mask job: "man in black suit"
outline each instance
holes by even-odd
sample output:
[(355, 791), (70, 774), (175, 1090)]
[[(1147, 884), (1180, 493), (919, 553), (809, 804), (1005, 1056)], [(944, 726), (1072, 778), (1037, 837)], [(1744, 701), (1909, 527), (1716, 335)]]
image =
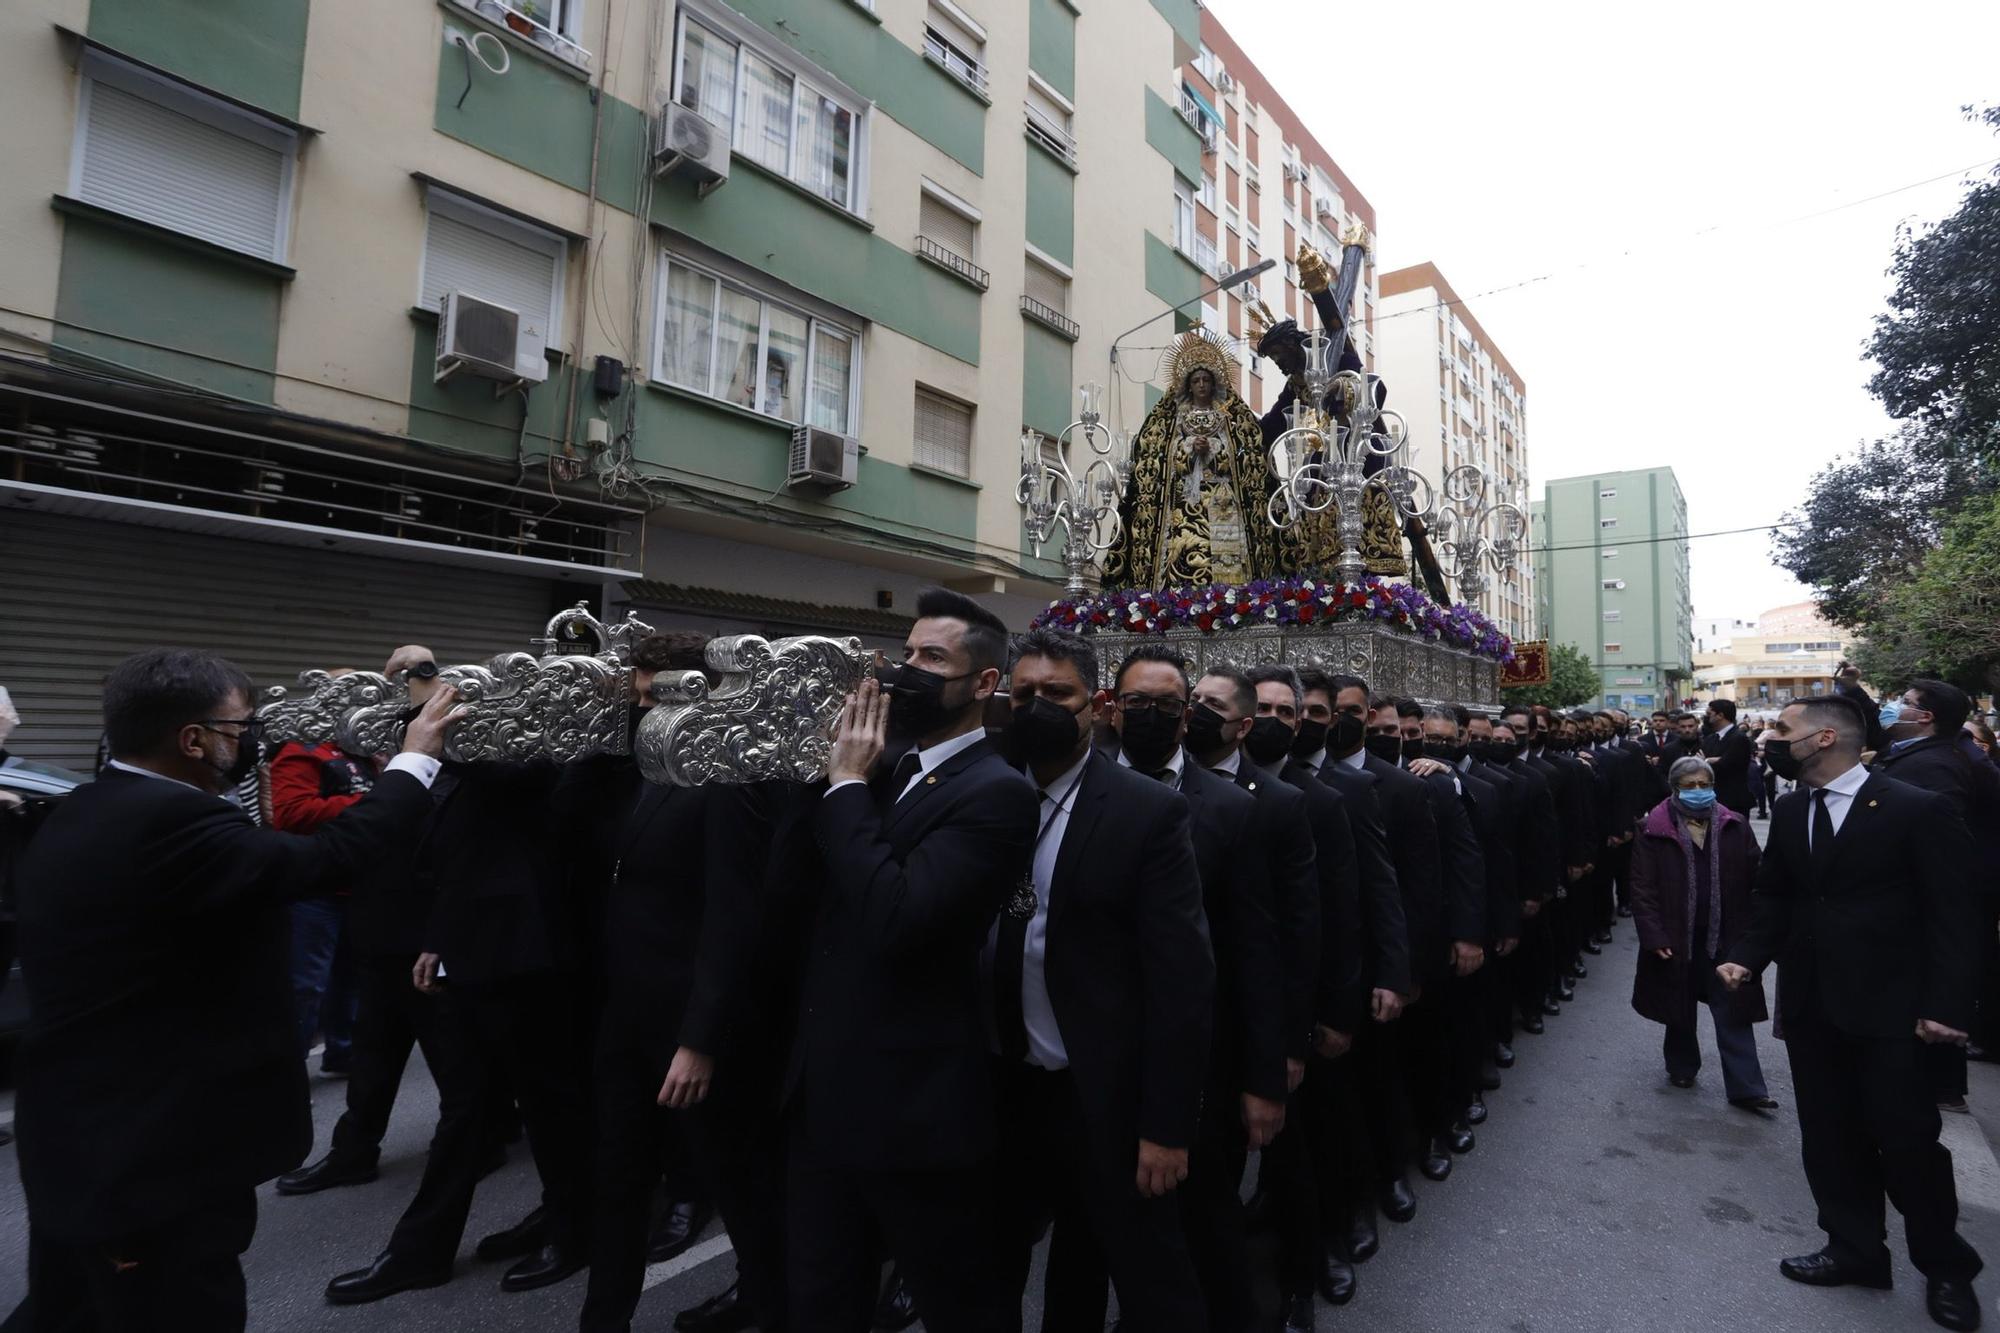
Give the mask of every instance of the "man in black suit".
[(1733, 990), (1774, 960), (1780, 965), (1780, 1006), (1798, 1101), (1804, 1166), (1829, 1243), (1817, 1253), (1783, 1260), (1784, 1276), (1813, 1285), (1890, 1286), (1890, 1257), (1884, 1244), (1884, 1193), (1903, 1214), (1911, 1261), (1927, 1277), (1929, 1313), (1944, 1328), (1971, 1329), (1980, 1322), (1972, 1284), (1982, 1260), (1956, 1231), (1957, 1201), (1950, 1154), (1938, 1141), (1942, 1121), (1921, 1072), (1920, 1050), (1929, 1043), (1964, 1043), (1972, 1021), (1978, 952), (1974, 889), (1964, 879), (1968, 836), (1944, 799), (1861, 767), (1865, 722), (1851, 702), (1835, 697), (1788, 704), (1773, 730), (1766, 752), (1776, 771), (1800, 784), (1776, 805), (1752, 903), (1751, 925), (1716, 972)]
[(1702, 754), (1708, 759), (1715, 774), (1715, 786), (1718, 802), (1748, 819), (1754, 802), (1749, 789), (1749, 770), (1753, 749), (1750, 739), (1736, 724), (1736, 705), (1732, 700), (1718, 699), (1708, 705), (1706, 716), (1707, 731), (1702, 738)]
[[(556, 792), (561, 771), (551, 761), (446, 763), (433, 790), (434, 810), (413, 873), (436, 897), (412, 980), (425, 995), (449, 994), (450, 1012), (464, 1050), (464, 1091), (442, 1109), (422, 1178), (384, 1248), (368, 1266), (334, 1276), (324, 1292), (330, 1304), (360, 1304), (449, 1281), (477, 1185), (487, 1171), (508, 1098), (516, 1102), (543, 1189), (541, 1206), (515, 1225), (480, 1241), (475, 1252), (484, 1260), (517, 1260), (501, 1275), (501, 1290), (520, 1293), (564, 1281), (588, 1264), (590, 1222), (588, 1065), (579, 972), (581, 921), (558, 858)], [(426, 700), (442, 683), (421, 670), (434, 656), (422, 645), (406, 645), (389, 658), (384, 675), (404, 674), (413, 701)]]
[(1539, 1026), (1539, 1008), (1551, 980), (1552, 955), (1544, 909), (1560, 891), (1564, 878), (1565, 842), (1549, 771), (1531, 762), (1523, 752), (1516, 723), (1525, 728), (1526, 716), (1514, 713), (1497, 721), (1474, 716), (1468, 728), (1474, 752), (1488, 767), (1513, 777), (1521, 793), (1520, 900), (1521, 931), (1519, 948), (1504, 961), (1492, 1003), (1497, 1064), (1512, 1065), (1513, 1015), (1534, 1016)]
[(21, 1167), (30, 1213), (28, 1327), (35, 1329), (243, 1329), (247, 1315), (240, 1258), (255, 1231), (255, 1187), (299, 1163), (313, 1143), (309, 1100), (288, 999), (288, 899), (337, 889), (379, 860), (401, 857), (426, 815), (445, 728), (459, 716), (447, 691), (436, 696), (406, 729), (404, 747), (367, 796), (307, 838), (260, 829), (223, 797), (257, 764), (260, 736), (247, 675), (212, 653), (153, 649), (124, 660), (106, 679), (103, 708), (112, 761), (98, 780), (73, 792), (41, 827), (18, 867), (20, 949), (31, 1019), (16, 1060)]
[[(1972, 703), (1965, 692), (1947, 683), (1928, 679), (1915, 681), (1899, 696), (1888, 697), (1877, 713), (1885, 748), (1878, 753), (1873, 771), (1942, 796), (1965, 825), (1976, 857), (1964, 866), (1960, 875), (1976, 887), (1982, 925), (1979, 936), (1981, 970), (1991, 966), (1996, 922), (2000, 920), (2000, 894), (1994, 889), (1995, 840), (2000, 834), (2000, 768), (1968, 758), (1958, 742)], [(1966, 1111), (1967, 1075), (1965, 1047), (1952, 1043), (1936, 1043), (1925, 1049), (1925, 1066), (1934, 1097), (1943, 1110)]]
[(1522, 763), (1548, 781), (1558, 830), (1557, 884), (1538, 916), (1539, 930), (1530, 933), (1530, 946), (1537, 951), (1517, 999), (1521, 1030), (1535, 1036), (1545, 1032), (1545, 1018), (1560, 1013), (1560, 999), (1574, 959), (1571, 924), (1573, 887), (1584, 878), (1594, 857), (1593, 840), (1594, 818), (1589, 806), (1588, 781), (1581, 766), (1561, 753), (1558, 729), (1550, 710), (1516, 705), (1504, 708), (1501, 720), (1511, 728), (1522, 747)]
[[(1017, 639), (1009, 683), (1013, 714), (1006, 736), (1041, 796), (1038, 831), (1021, 841), (1033, 862), (989, 937), (986, 974), (997, 1060), (1001, 1255), (1010, 1305), (1006, 1326), (1019, 1328), (1019, 1298), (1037, 1236), (1053, 1220), (1057, 1240), (1048, 1271), (1046, 1308), (1049, 1327), (1102, 1327), (1107, 1271), (1125, 1321), (1147, 1330), (1204, 1329), (1204, 1293), (1217, 1305), (1217, 1262), (1244, 1262), (1240, 1254), (1190, 1252), (1182, 1210), (1213, 1147), (1242, 1140), (1252, 1092), (1208, 1106), (1221, 1131), (1201, 1126), (1211, 1035), (1221, 1035), (1223, 1069), (1211, 1083), (1227, 1088), (1282, 1086), (1281, 1047), (1274, 1038), (1215, 1032), (1216, 1016), (1247, 998), (1239, 988), (1269, 979), (1233, 975), (1234, 1002), (1219, 1006), (1209, 923), (1218, 926), (1217, 947), (1240, 963), (1251, 949), (1266, 974), (1279, 966), (1270, 911), (1229, 896), (1264, 886), (1242, 882), (1215, 853), (1244, 850), (1250, 811), (1225, 784), (1208, 784), (1176, 748), (1140, 744), (1143, 773), (1092, 747), (1092, 702), (1099, 669), (1090, 639), (1043, 629)], [(1160, 725), (1175, 712), (1171, 668), (1128, 677), (1134, 707), (1114, 712), (1114, 727)], [(1203, 880), (1190, 830), (1191, 805), (1208, 826), (1209, 878)], [(1268, 987), (1249, 1001), (1270, 1010), (1278, 994)], [(920, 1289), (916, 1301), (928, 1325), (932, 1309)]]
[[(980, 1005), (980, 954), (997, 913), (1028, 886), (1038, 823), (1036, 790), (987, 741), (983, 713), (1005, 666), (1007, 634), (998, 618), (968, 597), (935, 588), (920, 596), (900, 667), (886, 688), (865, 679), (843, 709), (824, 791), (808, 788), (803, 816), (791, 829), (810, 836), (818, 851), (801, 872), (815, 912), (785, 1098), (789, 1114), (786, 1252), (791, 1333), (864, 1333), (877, 1299), (876, 1233), (884, 1240), (928, 1327), (947, 1333), (1003, 1327), (1007, 1302), (994, 1265), (994, 1088)], [(912, 744), (889, 772), (877, 768), (892, 733)]]

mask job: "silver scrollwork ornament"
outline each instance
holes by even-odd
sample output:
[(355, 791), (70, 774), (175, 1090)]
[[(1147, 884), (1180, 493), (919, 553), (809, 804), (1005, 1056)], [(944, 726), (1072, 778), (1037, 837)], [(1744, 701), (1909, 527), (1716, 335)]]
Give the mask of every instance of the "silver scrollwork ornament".
[(657, 702), (639, 726), (635, 750), (642, 774), (648, 781), (682, 786), (774, 780), (809, 782), (824, 776), (830, 760), (832, 731), (846, 697), (859, 683), (871, 659), (857, 638), (802, 636), (769, 641), (755, 634), (720, 638), (709, 643), (705, 660), (722, 681), (712, 689), (701, 672), (656, 676), (652, 692)]

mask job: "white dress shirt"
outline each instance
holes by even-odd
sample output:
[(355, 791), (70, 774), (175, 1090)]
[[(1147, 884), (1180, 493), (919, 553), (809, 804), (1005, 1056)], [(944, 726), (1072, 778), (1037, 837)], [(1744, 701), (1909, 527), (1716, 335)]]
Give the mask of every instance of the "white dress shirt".
[(1301, 760), (1302, 765), (1314, 775), (1317, 776), (1327, 761), (1328, 756), (1325, 747), (1322, 747), (1311, 755)]
[(1838, 833), (1851, 807), (1855, 796), (1868, 779), (1869, 773), (1865, 767), (1857, 763), (1840, 775), (1816, 789), (1809, 789), (1807, 817), (1808, 849), (1812, 844), (1812, 833), (1815, 814), (1809, 804), (1818, 798), (1809, 792), (1822, 791), (1826, 792), (1826, 807), (1835, 833)]
[(1212, 771), (1231, 778), (1236, 778), (1239, 772), (1242, 752), (1240, 746), (1212, 767)]
[[(1069, 820), (1069, 814), (1090, 756), (1087, 752), (1085, 758), (1046, 788), (1038, 812), (1038, 835), (1031, 867), (1037, 907), (1026, 927), (1022, 971), (1022, 1013), (1027, 1039), (1027, 1062), (1046, 1070), (1067, 1069), (1067, 1053), (1047, 990), (1045, 965), (1052, 880)], [(997, 945), (998, 922), (993, 929)]]
[(1336, 761), (1354, 770), (1364, 770), (1368, 752), (1365, 745)]
[[(1161, 767), (1172, 773), (1172, 782), (1165, 784), (1178, 791), (1182, 785), (1185, 761), (1185, 752), (1177, 746)], [(1122, 767), (1138, 771), (1121, 748), (1117, 756), (1117, 763)]]
[[(409, 773), (427, 788), (431, 786), (441, 766), (439, 760), (419, 753), (405, 752), (395, 756), (384, 767), (384, 772), (400, 771)], [(130, 774), (172, 782), (188, 787), (192, 790), (203, 790), (170, 776), (113, 758), (107, 766)], [(216, 798), (228, 802), (230, 796), (223, 794)]]
[[(899, 801), (932, 771), (954, 756), (987, 737), (983, 725), (929, 747), (920, 748), (914, 751), (920, 764), (895, 799)], [(846, 786), (862, 783), (862, 779), (847, 779), (829, 786), (827, 795)]]

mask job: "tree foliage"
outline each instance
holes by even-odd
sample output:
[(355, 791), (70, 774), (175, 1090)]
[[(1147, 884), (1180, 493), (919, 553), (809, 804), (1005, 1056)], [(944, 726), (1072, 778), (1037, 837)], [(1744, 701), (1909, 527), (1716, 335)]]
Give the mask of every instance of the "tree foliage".
[(1855, 658), (1864, 678), (1884, 682), (1904, 682), (1919, 677), (1944, 678), (1978, 693), (2000, 686), (2000, 494), (1989, 494), (1967, 504), (1943, 531), (1939, 542), (1908, 575), (1895, 579), (1882, 595), (1871, 632)]
[(1573, 707), (1597, 697), (1602, 687), (1599, 673), (1590, 658), (1573, 645), (1552, 642), (1549, 651), (1550, 679), (1547, 685), (1513, 687), (1502, 690), (1503, 704), (1533, 706), (1540, 705), (1555, 708)]

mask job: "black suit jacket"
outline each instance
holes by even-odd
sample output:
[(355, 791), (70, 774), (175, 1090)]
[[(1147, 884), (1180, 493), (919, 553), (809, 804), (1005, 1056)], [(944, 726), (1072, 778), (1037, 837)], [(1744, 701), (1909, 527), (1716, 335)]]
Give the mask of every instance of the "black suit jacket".
[(250, 1188), (298, 1165), (313, 1144), (310, 1105), (297, 1036), (289, 963), (289, 899), (336, 891), (378, 860), (403, 857), (431, 805), (422, 783), (402, 772), (385, 773), (370, 794), (307, 837), (260, 829), (237, 807), (180, 783), (110, 770), (65, 798), (30, 843), (18, 868), (20, 949), (31, 1017), (16, 1060), (21, 1169), (35, 1228), (62, 1240), (103, 1239), (149, 1229), (188, 1211), (219, 1189)]
[(1499, 939), (1520, 937), (1520, 871), (1519, 846), (1520, 826), (1514, 789), (1508, 776), (1484, 768), (1475, 761), (1458, 775), (1464, 790), (1466, 810), (1484, 852), (1486, 933), (1476, 941), (1488, 948)]
[(568, 895), (569, 881), (557, 859), (555, 810), (559, 768), (551, 762), (446, 763), (434, 787), (435, 811), (419, 850), (415, 871), (421, 891), (435, 891), (435, 904), (426, 933), (425, 949), (441, 956), (449, 984), (482, 984), (576, 965), (581, 935), (575, 904)]
[(1565, 868), (1564, 884), (1568, 883), (1567, 868), (1591, 865), (1600, 860), (1602, 845), (1596, 808), (1597, 795), (1594, 776), (1585, 765), (1566, 754), (1543, 750), (1536, 755), (1551, 777), (1563, 831)]
[(1821, 1020), (1847, 1033), (1870, 1038), (1910, 1040), (1917, 1020), (1930, 1019), (1966, 1032), (1971, 1028), (1979, 967), (1978, 924), (1974, 889), (1959, 871), (1969, 851), (1967, 834), (1942, 797), (1872, 773), (1855, 795), (1831, 846), (1809, 848), (1810, 789), (1803, 787), (1777, 801), (1754, 893), (1750, 927), (1731, 952), (1731, 960), (1757, 972), (1775, 959), (1781, 971), (1780, 1007), (1787, 1026)]
[(1364, 761), (1364, 771), (1374, 776), (1406, 918), (1413, 983), (1423, 983), (1436, 978), (1448, 946), (1443, 920), (1445, 892), (1439, 832), (1427, 788), (1421, 779), (1370, 753)]
[[(1190, 824), (1189, 801), (1163, 784), (1093, 752), (1074, 798), (1050, 887), (1044, 978), (1095, 1151), (1131, 1167), (1141, 1138), (1166, 1147), (1190, 1147), (1200, 1118), (1215, 1024), (1217, 973)], [(1215, 806), (1233, 794), (1219, 777), (1220, 792), (1201, 786), (1197, 804)], [(1233, 926), (1255, 929), (1254, 912), (1231, 913)], [(1239, 1110), (1233, 1105), (1211, 1110), (1235, 1121)]]
[[(1487, 938), (1488, 921), (1486, 851), (1475, 828), (1471, 804), (1458, 782), (1444, 773), (1420, 779), (1436, 828), (1440, 866), (1442, 943), (1464, 941), (1483, 945)], [(1448, 965), (1447, 949), (1434, 950), (1436, 969), (1444, 970)], [(1419, 972), (1426, 966), (1420, 959)]]
[(1351, 768), (1325, 756), (1318, 770), (1319, 780), (1341, 793), (1353, 838), (1356, 859), (1362, 941), (1362, 985), (1365, 991), (1381, 987), (1407, 996), (1412, 990), (1409, 929), (1377, 793), (1378, 778), (1364, 769)]
[(1718, 802), (1747, 817), (1754, 805), (1749, 786), (1749, 770), (1754, 748), (1750, 739), (1740, 726), (1732, 726), (1726, 735), (1707, 734), (1703, 738), (1703, 753), (1714, 771)]
[(1037, 790), (983, 739), (945, 760), (884, 813), (868, 784), (803, 788), (792, 834), (809, 833), (818, 855), (785, 859), (810, 879), (800, 890), (815, 911), (786, 1096), (803, 1129), (806, 1150), (815, 1165), (870, 1170), (967, 1166), (985, 1158), (994, 1143), (991, 1077), (981, 1013), (980, 952), (997, 913), (1030, 868), (1038, 815)]
[(1280, 928), (1283, 1004), (1283, 1053), (1292, 1059), (1303, 1059), (1310, 1050), (1321, 944), (1321, 890), (1316, 841), (1305, 794), (1281, 780), (1272, 780), (1258, 770), (1246, 753), (1239, 752), (1235, 784), (1255, 798), (1257, 815), (1256, 844), (1262, 860), (1261, 874), (1272, 882)]
[(1507, 763), (1487, 765), (1514, 778), (1518, 795), (1517, 815), (1522, 833), (1519, 841), (1521, 901), (1543, 902), (1550, 898), (1563, 879), (1561, 834), (1555, 808), (1552, 784), (1546, 773), (1519, 755)]
[(1318, 966), (1309, 1025), (1321, 1024), (1351, 1035), (1367, 1014), (1368, 989), (1363, 974), (1357, 850), (1350, 818), (1338, 789), (1317, 779), (1316, 775), (1297, 759), (1288, 759), (1281, 770), (1281, 780), (1305, 794), (1307, 818), (1314, 838), (1318, 888)]

